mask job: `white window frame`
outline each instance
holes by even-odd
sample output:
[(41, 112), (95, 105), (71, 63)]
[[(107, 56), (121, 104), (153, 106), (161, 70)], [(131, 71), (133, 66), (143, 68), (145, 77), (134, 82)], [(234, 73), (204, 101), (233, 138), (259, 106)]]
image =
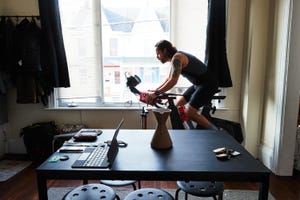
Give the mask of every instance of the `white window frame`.
[[(170, 21), (170, 41), (180, 50), (186, 51), (193, 54), (199, 58), (203, 61), (204, 59), (205, 46), (205, 42), (202, 41), (202, 54), (200, 53), (199, 48), (198, 40), (192, 38), (197, 38), (197, 34), (202, 30), (197, 30), (195, 31), (194, 27), (196, 26), (191, 23), (186, 23), (186, 20), (182, 14), (178, 15), (178, 11), (186, 8), (186, 10), (190, 11), (190, 7), (194, 8), (195, 15), (197, 11), (195, 7), (199, 6), (199, 10), (203, 9), (203, 12), (207, 13), (207, 7), (201, 7), (200, 2), (196, 6), (195, 3), (200, 1), (198, 0), (182, 0), (174, 1), (170, 0), (170, 14), (171, 12)], [(60, 103), (58, 100), (58, 89), (55, 89), (52, 98), (50, 107), (59, 108), (63, 108), (78, 107), (76, 108), (85, 107), (95, 107), (99, 108), (116, 107), (141, 107), (141, 102), (133, 103), (129, 101), (119, 103), (115, 102), (113, 103), (109, 103), (101, 102), (100, 98), (97, 103), (85, 103), (81, 102), (79, 107), (74, 103), (67, 104), (65, 103)], [(170, 90), (174, 92), (182, 93), (186, 88), (179, 85)], [(103, 67), (98, 70), (102, 76), (99, 76), (99, 81), (103, 82)], [(99, 60), (101, 67), (102, 65), (102, 54), (103, 53), (99, 52)], [(102, 87), (100, 91), (100, 95), (103, 96), (103, 92), (104, 88), (102, 84)], [(190, 31), (189, 35), (183, 34), (180, 32), (185, 32)], [(153, 53), (155, 57), (154, 45), (153, 43)], [(206, 27), (205, 29), (205, 36), (206, 34)], [(202, 0), (206, 2), (208, 0)], [(176, 34), (176, 32), (179, 33), (181, 34)], [(218, 102), (215, 103), (219, 104)], [(99, 45), (102, 46), (102, 44)]]

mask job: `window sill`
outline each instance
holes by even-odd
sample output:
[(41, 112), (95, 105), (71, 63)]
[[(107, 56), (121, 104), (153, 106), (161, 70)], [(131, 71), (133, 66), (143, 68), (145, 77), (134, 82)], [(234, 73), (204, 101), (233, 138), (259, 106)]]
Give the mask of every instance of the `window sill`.
[[(130, 107), (120, 106), (118, 107), (53, 107), (45, 108), (45, 110), (47, 110), (51, 111), (51, 110), (55, 111), (59, 111), (70, 110), (68, 111), (77, 110), (125, 110), (129, 111), (131, 110), (135, 111), (136, 110), (140, 110), (144, 108), (148, 110), (156, 109), (156, 107), (150, 106), (132, 106)], [(227, 111), (231, 109), (227, 108), (217, 108), (217, 110), (222, 111)]]
[[(124, 110), (128, 111), (133, 110), (133, 111), (138, 110), (140, 110), (144, 107), (142, 106), (139, 107), (135, 106), (127, 107), (123, 107), (119, 106), (121, 107), (57, 107), (47, 108), (44, 110), (55, 111), (65, 111), (88, 110)], [(148, 106), (150, 107), (144, 106), (145, 108), (149, 110), (150, 109), (155, 109), (155, 107)]]

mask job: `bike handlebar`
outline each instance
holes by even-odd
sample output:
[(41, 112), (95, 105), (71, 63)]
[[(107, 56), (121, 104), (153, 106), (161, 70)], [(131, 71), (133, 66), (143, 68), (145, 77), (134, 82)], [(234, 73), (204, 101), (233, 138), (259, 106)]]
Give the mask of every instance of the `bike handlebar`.
[(162, 107), (161, 104), (162, 106), (161, 102), (162, 104), (163, 100), (167, 100), (170, 105), (170, 103), (174, 104), (174, 101), (172, 100), (176, 99), (177, 96), (182, 96), (182, 94), (170, 93), (164, 93), (160, 94), (155, 98), (153, 102), (154, 106), (160, 108), (158, 107)]
[[(170, 103), (174, 104), (174, 101), (172, 100), (176, 99), (177, 96), (182, 96), (182, 94), (172, 93), (162, 93), (157, 96), (152, 103), (155, 107), (162, 107), (163, 103), (162, 104), (163, 100), (166, 100)], [(145, 103), (149, 103), (147, 99), (148, 92), (141, 92), (133, 86), (129, 86), (130, 89), (132, 93), (133, 93), (140, 96), (140, 101)], [(226, 96), (214, 96), (213, 95), (212, 100), (221, 100), (226, 98)]]

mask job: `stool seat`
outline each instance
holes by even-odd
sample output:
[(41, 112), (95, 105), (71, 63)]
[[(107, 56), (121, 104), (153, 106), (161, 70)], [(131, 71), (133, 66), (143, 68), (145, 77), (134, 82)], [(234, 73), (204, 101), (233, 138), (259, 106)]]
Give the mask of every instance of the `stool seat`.
[(101, 184), (87, 184), (78, 187), (72, 190), (63, 197), (63, 200), (100, 200), (98, 199), (112, 200), (119, 199), (115, 192), (111, 187)]
[(189, 182), (183, 181), (177, 181), (177, 185), (180, 187), (176, 190), (175, 199), (178, 199), (178, 194), (180, 190), (184, 191), (186, 193), (185, 198), (186, 200), (187, 198), (187, 194), (190, 194), (194, 196), (201, 197), (212, 197), (217, 200), (216, 196), (220, 197), (217, 199), (222, 200), (223, 198), (224, 186), (223, 182), (202, 181), (187, 181)]
[(140, 181), (132, 180), (100, 180), (100, 183), (106, 185), (114, 187), (121, 187), (125, 186), (132, 185), (133, 189), (135, 190), (137, 189), (135, 183), (138, 182), (138, 189), (142, 188), (141, 187)]
[(173, 196), (166, 191), (161, 189), (153, 188), (141, 188), (143, 189), (136, 190), (130, 193), (126, 196), (124, 200), (174, 200)]

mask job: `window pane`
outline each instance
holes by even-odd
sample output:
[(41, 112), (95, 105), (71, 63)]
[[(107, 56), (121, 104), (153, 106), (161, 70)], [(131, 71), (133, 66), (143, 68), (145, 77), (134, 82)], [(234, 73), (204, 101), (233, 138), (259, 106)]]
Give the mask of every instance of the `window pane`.
[(102, 41), (103, 68), (104, 82), (104, 102), (123, 102), (129, 100), (137, 101), (137, 98), (132, 98), (132, 95), (126, 85), (126, 81), (125, 72), (133, 75), (137, 75), (142, 79), (141, 90), (154, 89), (153, 83), (158, 83), (162, 81), (161, 77), (165, 78), (168, 68), (157, 61), (154, 46), (156, 42), (162, 39), (169, 39), (170, 31), (170, 9), (169, 0), (101, 0)]
[(100, 5), (98, 0), (60, 0), (59, 3), (61, 18), (64, 41), (66, 52), (71, 84), (70, 88), (59, 89), (58, 92), (59, 99), (69, 100), (72, 102), (76, 102), (87, 101), (89, 104), (100, 100), (100, 96), (99, 68), (100, 62), (99, 50), (100, 46), (98, 42), (100, 38), (99, 24), (99, 17), (95, 17), (100, 9), (96, 9)]

